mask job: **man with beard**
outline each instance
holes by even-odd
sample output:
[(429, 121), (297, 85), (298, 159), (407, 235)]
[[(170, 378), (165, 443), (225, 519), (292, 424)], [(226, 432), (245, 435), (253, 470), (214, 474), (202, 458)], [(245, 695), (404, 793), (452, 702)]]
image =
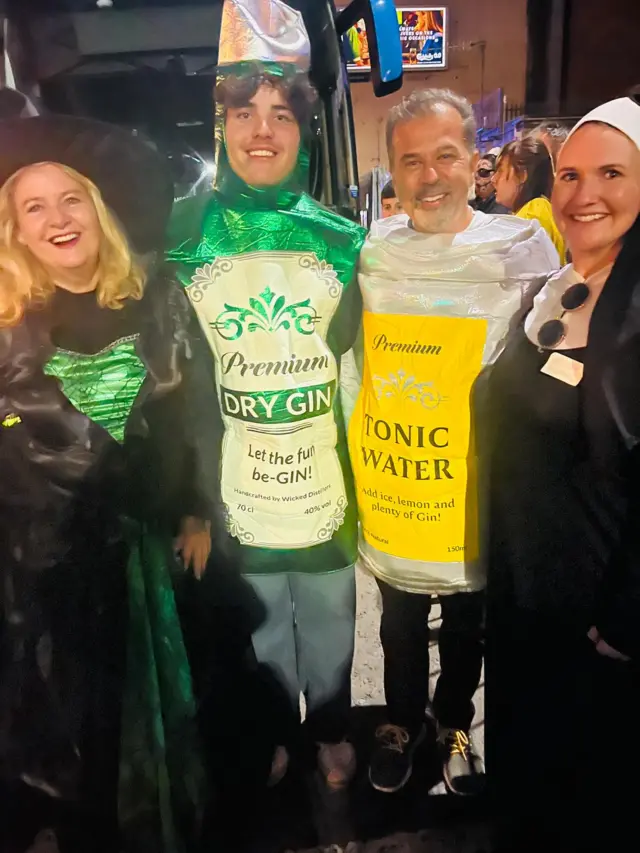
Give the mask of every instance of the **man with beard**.
[(473, 750), (469, 734), (474, 713), (473, 696), (479, 684), (483, 654), (482, 634), (484, 573), (480, 564), (480, 524), (477, 495), (478, 467), (475, 453), (470, 396), (480, 370), (495, 358), (527, 284), (559, 267), (556, 251), (538, 223), (473, 211), (467, 201), (477, 161), (473, 112), (469, 102), (448, 90), (416, 91), (389, 112), (387, 140), (393, 182), (409, 221), (399, 217), (375, 223), (361, 255), (359, 279), (364, 301), (364, 364), (362, 388), (350, 426), (350, 444), (362, 527), (361, 558), (379, 582), (383, 606), (381, 629), (388, 722), (376, 731), (377, 744), (370, 763), (370, 781), (378, 791), (393, 792), (403, 787), (411, 774), (414, 751), (424, 738), (429, 679), (429, 614), (436, 595), (443, 613), (439, 641), (441, 671), (433, 701), (446, 785), (451, 793), (475, 793), (483, 776), (482, 763)]
[(492, 154), (487, 154), (478, 160), (475, 172), (475, 197), (471, 202), (471, 207), (484, 213), (491, 214), (505, 214), (509, 212), (508, 208), (496, 201), (496, 190), (493, 181), (496, 165), (496, 159)]

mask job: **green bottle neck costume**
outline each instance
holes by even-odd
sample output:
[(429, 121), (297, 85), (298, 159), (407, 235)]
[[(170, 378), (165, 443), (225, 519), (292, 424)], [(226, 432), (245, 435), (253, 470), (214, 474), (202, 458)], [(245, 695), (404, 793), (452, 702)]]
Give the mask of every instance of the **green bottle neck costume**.
[(225, 430), (220, 449), (220, 488), (229, 534), (242, 546), (236, 556), (244, 573), (295, 571), (325, 572), (342, 569), (355, 561), (357, 553), (357, 515), (339, 392), (340, 357), (351, 346), (360, 322), (360, 297), (356, 276), (357, 259), (365, 236), (362, 228), (322, 207), (299, 188), (307, 183), (308, 157), (302, 147), (294, 173), (279, 186), (263, 190), (247, 186), (230, 168), (223, 143), (218, 152), (217, 188), (209, 196), (182, 201), (173, 215), (168, 257), (188, 295), (214, 359), (219, 410)]

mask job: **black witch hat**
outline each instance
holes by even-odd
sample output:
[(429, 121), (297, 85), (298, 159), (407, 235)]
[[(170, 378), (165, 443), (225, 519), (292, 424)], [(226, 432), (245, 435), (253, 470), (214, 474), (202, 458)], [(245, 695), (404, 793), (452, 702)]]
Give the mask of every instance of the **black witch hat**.
[(135, 252), (144, 254), (162, 247), (166, 226), (173, 202), (173, 187), (166, 159), (145, 138), (133, 131), (106, 123), (77, 117), (48, 115), (35, 117), (0, 120), (0, 186), (20, 168), (40, 162), (56, 162), (70, 167), (91, 180), (99, 189), (106, 204), (121, 223)]

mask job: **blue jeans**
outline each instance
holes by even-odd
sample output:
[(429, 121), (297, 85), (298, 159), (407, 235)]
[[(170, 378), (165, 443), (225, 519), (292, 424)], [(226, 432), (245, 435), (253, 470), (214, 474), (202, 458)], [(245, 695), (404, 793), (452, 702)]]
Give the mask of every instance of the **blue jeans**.
[(267, 611), (265, 619), (253, 634), (253, 647), (259, 663), (266, 668), (275, 686), (285, 698), (287, 720), (283, 722), (281, 741), (288, 740), (299, 726), (300, 693), (304, 694), (306, 702), (306, 724), (313, 740), (320, 742), (339, 742), (347, 733), (351, 696), (350, 679), (354, 648), (355, 622), (355, 574), (352, 566), (335, 572), (319, 574), (292, 573), (255, 575), (244, 575)]

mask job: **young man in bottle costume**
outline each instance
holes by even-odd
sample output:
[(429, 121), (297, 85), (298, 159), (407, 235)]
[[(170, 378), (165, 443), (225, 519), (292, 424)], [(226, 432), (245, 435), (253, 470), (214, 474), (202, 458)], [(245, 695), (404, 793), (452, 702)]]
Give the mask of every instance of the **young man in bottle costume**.
[(357, 552), (357, 515), (339, 392), (340, 357), (352, 346), (361, 318), (361, 300), (354, 270), (365, 233), (360, 227), (325, 209), (305, 192), (308, 185), (308, 153), (315, 95), (308, 78), (310, 46), (301, 15), (279, 0), (227, 0), (223, 12), (216, 97), (217, 173), (213, 192), (177, 206), (170, 237), (170, 257), (193, 305), (209, 348), (216, 380), (221, 439), (215, 439), (215, 427), (199, 438), (209, 491), (220, 495), (226, 527), (213, 545), (234, 562), (264, 607), (265, 619), (252, 636), (258, 662), (267, 667), (288, 700), (279, 722), (271, 778), (273, 784), (283, 777), (299, 729), (299, 694), (305, 694), (309, 735), (318, 746), (319, 767), (330, 787), (346, 785), (354, 769), (354, 750), (345, 739), (350, 701), (350, 673), (353, 654), (355, 609), (354, 564)]

